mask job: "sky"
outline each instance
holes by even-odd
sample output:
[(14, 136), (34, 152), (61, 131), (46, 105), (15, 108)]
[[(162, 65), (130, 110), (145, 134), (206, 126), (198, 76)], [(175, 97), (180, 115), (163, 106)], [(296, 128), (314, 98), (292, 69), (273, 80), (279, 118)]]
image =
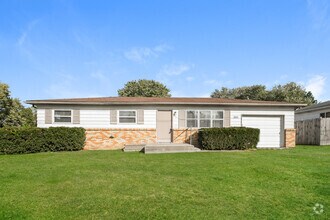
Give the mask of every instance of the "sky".
[(318, 101), (330, 100), (330, 0), (164, 0), (142, 0), (138, 1), (118, 0), (67, 0), (0, 0), (0, 81), (9, 84), (13, 96), (22, 100), (58, 98), (117, 96), (117, 90), (123, 87), (129, 80), (152, 79), (164, 83), (171, 91), (173, 97), (209, 97), (214, 90), (223, 87), (233, 88), (258, 84), (266, 85), (269, 90), (275, 85), (295, 81), (313, 93)]

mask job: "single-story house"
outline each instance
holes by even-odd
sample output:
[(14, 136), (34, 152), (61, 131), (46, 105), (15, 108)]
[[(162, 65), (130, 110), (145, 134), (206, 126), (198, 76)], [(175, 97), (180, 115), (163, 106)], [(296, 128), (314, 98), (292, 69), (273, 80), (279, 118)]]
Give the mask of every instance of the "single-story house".
[(260, 139), (257, 148), (266, 148), (295, 147), (294, 109), (305, 105), (280, 102), (228, 99), (208, 98), (176, 98), (132, 97), (104, 97), (102, 98), (83, 98), (63, 99), (29, 100), (25, 103), (32, 104), (37, 110), (37, 126), (44, 128), (55, 126), (80, 127), (86, 128), (86, 140), (85, 149), (121, 149), (126, 144), (179, 143), (187, 143), (191, 140), (193, 145), (198, 146), (198, 129), (212, 127), (251, 127), (260, 129)]
[(296, 110), (295, 113), (295, 121), (302, 121), (311, 119), (326, 118), (330, 118), (330, 101), (326, 101), (318, 104), (316, 104), (302, 108)]
[(302, 108), (295, 111), (295, 127), (297, 130), (296, 142), (300, 144), (319, 145), (330, 145), (330, 101), (326, 101), (321, 103)]

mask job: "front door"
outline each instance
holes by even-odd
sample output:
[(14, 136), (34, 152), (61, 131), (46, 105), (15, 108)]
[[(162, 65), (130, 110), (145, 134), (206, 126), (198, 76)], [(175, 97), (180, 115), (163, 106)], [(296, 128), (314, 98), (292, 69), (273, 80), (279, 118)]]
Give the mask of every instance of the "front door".
[(172, 111), (170, 110), (158, 110), (157, 113), (157, 121), (156, 125), (157, 135), (157, 142), (160, 143), (169, 143), (171, 142), (171, 138), (172, 120)]

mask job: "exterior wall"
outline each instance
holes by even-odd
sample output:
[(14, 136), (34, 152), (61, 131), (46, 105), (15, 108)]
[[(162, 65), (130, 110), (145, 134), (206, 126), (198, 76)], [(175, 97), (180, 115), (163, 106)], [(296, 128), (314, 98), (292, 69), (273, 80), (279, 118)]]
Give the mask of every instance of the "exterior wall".
[(84, 150), (109, 150), (120, 149), (124, 148), (124, 144), (145, 144), (156, 143), (156, 129), (86, 129), (86, 138)]
[(172, 139), (173, 143), (186, 143), (190, 144), (190, 138), (192, 141), (192, 145), (196, 146), (194, 147), (199, 147), (198, 140), (198, 129), (191, 129), (193, 130), (187, 129), (173, 129), (172, 132)]
[(296, 130), (294, 129), (285, 129), (284, 135), (285, 137), (285, 147), (288, 148), (295, 147), (296, 143)]
[[(93, 108), (88, 108), (80, 108), (80, 124), (64, 123), (59, 123), (45, 124), (45, 109), (43, 108), (37, 109), (37, 127), (56, 127), (60, 126), (73, 127), (96, 128), (152, 128), (156, 128), (156, 109), (148, 109), (144, 110), (144, 124), (118, 124), (120, 123), (114, 124), (110, 124), (110, 109), (105, 107)], [(52, 109), (72, 109), (67, 107), (56, 107), (56, 106)], [(119, 109), (123, 110), (129, 109), (127, 107)]]
[[(156, 125), (156, 120), (157, 110), (172, 110), (172, 129), (173, 127), (172, 139), (174, 143), (190, 143), (190, 135), (191, 131), (185, 128), (179, 128), (179, 110), (225, 110), (225, 117), (229, 118), (229, 125), (238, 127), (242, 126), (242, 116), (247, 115), (274, 115), (283, 117), (284, 129), (294, 129), (294, 107), (246, 107), (210, 106), (205, 105), (195, 106), (184, 105), (152, 106), (87, 106), (43, 105), (39, 105), (37, 109), (37, 119), (38, 127), (64, 126), (71, 127), (83, 127), (87, 129), (86, 134), (87, 137), (85, 149), (119, 149), (123, 148), (125, 144), (134, 144), (153, 143), (157, 142)], [(45, 124), (45, 109), (80, 109), (80, 124), (64, 123)], [(144, 120), (143, 124), (110, 124), (110, 111), (119, 110), (133, 110), (144, 109)], [(192, 136), (194, 146), (198, 146), (198, 138), (197, 129), (193, 129)], [(290, 142), (292, 139), (288, 132), (284, 141), (286, 147), (295, 145)]]
[(242, 125), (242, 115), (263, 115), (268, 116), (266, 115), (273, 116), (283, 116), (284, 124), (284, 129), (287, 129), (294, 128), (294, 108), (292, 107), (280, 107), (282, 108), (276, 107), (234, 107), (236, 108), (231, 108), (231, 116), (230, 114), (231, 119), (231, 123), (230, 123), (232, 127), (241, 127)]
[(320, 114), (326, 112), (330, 112), (330, 106), (327, 108), (317, 110), (307, 111), (309, 112), (296, 113), (295, 116), (295, 121), (300, 121), (314, 119), (320, 118)]

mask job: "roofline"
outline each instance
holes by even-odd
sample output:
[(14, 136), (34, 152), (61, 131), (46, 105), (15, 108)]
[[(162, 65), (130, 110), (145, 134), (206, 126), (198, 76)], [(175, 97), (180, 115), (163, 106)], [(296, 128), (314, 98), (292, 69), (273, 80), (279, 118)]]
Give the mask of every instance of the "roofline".
[(330, 106), (319, 106), (321, 107), (316, 107), (310, 108), (308, 107), (296, 110), (296, 112), (294, 112), (298, 114), (301, 113), (310, 112), (318, 110), (329, 109), (330, 107)]
[(208, 106), (212, 105), (239, 106), (277, 106), (296, 107), (302, 107), (306, 106), (306, 104), (286, 103), (251, 103), (247, 102), (237, 103), (221, 103), (213, 102), (215, 103), (194, 102), (72, 102), (50, 101), (32, 100), (28, 100), (24, 103), (33, 105), (40, 104), (45, 104), (45, 105), (49, 104), (72, 105), (100, 105), (104, 106), (109, 105), (208, 105)]

